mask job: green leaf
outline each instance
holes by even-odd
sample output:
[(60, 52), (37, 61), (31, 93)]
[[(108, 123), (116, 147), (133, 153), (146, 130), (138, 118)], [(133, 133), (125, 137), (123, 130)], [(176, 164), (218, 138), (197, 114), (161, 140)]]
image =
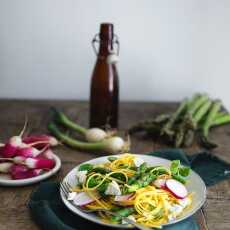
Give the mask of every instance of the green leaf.
[(100, 183), (101, 179), (99, 178), (98, 178), (92, 177), (94, 178), (90, 178), (90, 180), (88, 182), (88, 187), (91, 188), (95, 187), (96, 186)]
[(93, 165), (91, 164), (84, 164), (80, 165), (80, 166), (78, 170), (79, 171), (89, 171), (93, 169)]
[(182, 177), (187, 177), (188, 176), (190, 172), (190, 168), (188, 167), (181, 167), (179, 170), (179, 175), (184, 176)]
[(186, 182), (186, 181), (182, 176), (178, 175), (172, 175), (172, 178), (182, 183), (183, 184), (187, 183)]
[(110, 183), (106, 181), (102, 183), (97, 189), (98, 192), (102, 195), (104, 195), (105, 192), (109, 184)]
[(111, 156), (112, 157), (108, 157), (108, 159), (111, 163), (112, 162), (118, 159), (117, 157)]
[(173, 161), (172, 162), (170, 168), (171, 173), (173, 174), (177, 174), (179, 170), (180, 164), (180, 160), (175, 160)]
[(112, 173), (114, 174), (110, 175), (110, 177), (118, 179), (125, 182), (126, 180), (126, 178), (124, 174), (119, 172), (118, 172), (116, 173)]

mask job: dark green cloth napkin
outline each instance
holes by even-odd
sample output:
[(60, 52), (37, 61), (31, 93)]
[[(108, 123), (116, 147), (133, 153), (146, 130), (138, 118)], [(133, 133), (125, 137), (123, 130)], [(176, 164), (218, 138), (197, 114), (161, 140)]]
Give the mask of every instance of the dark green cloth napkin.
[(215, 184), (225, 179), (229, 179), (230, 177), (230, 164), (211, 154), (206, 152), (201, 152), (196, 154), (190, 155), (191, 156), (185, 154), (181, 149), (170, 149), (166, 150), (161, 150), (153, 152), (147, 153), (147, 154), (164, 158), (171, 160), (180, 159), (180, 160), (182, 164), (190, 166), (195, 172), (197, 172), (204, 181), (207, 187)]
[[(72, 229), (81, 230), (99, 230), (111, 229), (108, 227), (104, 227), (100, 225), (90, 222), (74, 214), (65, 207), (61, 200), (59, 193), (59, 184), (52, 182), (48, 182), (46, 183), (42, 183), (35, 192), (33, 192), (30, 198), (28, 205), (33, 219), (38, 225), (41, 229), (56, 230), (74, 230)], [(169, 159), (169, 160), (180, 159), (182, 163), (188, 165), (199, 174), (203, 179), (207, 185), (211, 185), (226, 178), (230, 178), (230, 165), (215, 157), (210, 154), (203, 152), (192, 156), (188, 156), (182, 151), (178, 149), (168, 150), (164, 150), (148, 153), (147, 154), (161, 157)], [(199, 227), (194, 218), (191, 217), (179, 223), (162, 228), (165, 230), (198, 230)]]

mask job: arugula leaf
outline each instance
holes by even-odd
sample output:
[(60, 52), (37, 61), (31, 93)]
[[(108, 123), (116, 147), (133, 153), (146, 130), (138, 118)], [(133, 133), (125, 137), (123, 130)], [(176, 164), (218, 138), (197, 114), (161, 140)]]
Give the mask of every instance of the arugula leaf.
[(180, 164), (180, 160), (173, 160), (171, 164), (170, 170), (172, 174), (177, 174), (179, 170)]
[(89, 171), (93, 169), (93, 165), (88, 163), (80, 165), (78, 171)]
[(191, 168), (182, 166), (181, 167), (180, 160), (175, 160), (173, 161), (172, 161), (170, 169), (172, 175), (172, 179), (173, 178), (178, 181), (184, 184), (186, 183), (186, 178), (189, 174), (190, 173), (190, 169)]
[(182, 177), (187, 177), (188, 176), (190, 172), (190, 168), (188, 167), (181, 167), (179, 170), (179, 175), (184, 176)]

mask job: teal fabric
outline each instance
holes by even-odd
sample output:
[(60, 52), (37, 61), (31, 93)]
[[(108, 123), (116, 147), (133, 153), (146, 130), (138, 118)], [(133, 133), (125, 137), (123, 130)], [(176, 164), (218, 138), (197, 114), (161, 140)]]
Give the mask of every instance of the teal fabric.
[[(100, 225), (90, 222), (74, 214), (68, 210), (62, 202), (59, 193), (59, 184), (54, 182), (48, 182), (46, 183), (41, 183), (37, 190), (33, 192), (31, 196), (28, 204), (32, 218), (38, 225), (41, 229), (48, 230), (92, 230), (90, 229), (99, 230), (111, 229), (108, 227), (104, 227)], [(171, 160), (180, 159), (182, 163), (188, 165), (199, 174), (203, 179), (207, 185), (211, 185), (226, 178), (229, 178), (230, 165), (223, 161), (218, 158), (214, 157), (210, 154), (206, 153), (202, 153), (196, 154), (192, 156), (188, 156), (182, 151), (178, 149), (170, 149), (168, 150), (164, 150), (148, 153), (146, 154), (162, 157)], [(162, 228), (165, 230), (199, 230), (199, 227), (194, 218), (190, 217), (182, 222)]]
[(153, 152), (148, 153), (148, 154), (164, 158), (171, 160), (180, 159), (182, 163), (182, 164), (190, 166), (193, 170), (199, 174), (204, 181), (207, 187), (215, 184), (225, 179), (229, 179), (230, 177), (230, 164), (211, 154), (206, 152), (202, 152), (188, 156), (180, 149), (169, 149), (167, 150), (161, 150)]

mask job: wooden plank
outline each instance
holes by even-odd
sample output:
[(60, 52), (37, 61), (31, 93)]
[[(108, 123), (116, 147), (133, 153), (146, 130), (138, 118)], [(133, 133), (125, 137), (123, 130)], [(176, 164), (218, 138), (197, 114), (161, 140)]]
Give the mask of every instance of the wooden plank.
[[(49, 113), (51, 106), (56, 106), (64, 111), (81, 124), (87, 126), (88, 124), (88, 104), (84, 102), (68, 101), (28, 101), (6, 100), (0, 100), (0, 140), (5, 140), (10, 136), (17, 134), (24, 124), (25, 113), (29, 118), (29, 128), (32, 133), (40, 133), (47, 132), (46, 125), (50, 118)], [(2, 201), (0, 209), (0, 230), (11, 229), (37, 229), (36, 225), (31, 221), (26, 204), (29, 197), (32, 191), (38, 185), (19, 188), (0, 188), (1, 199)], [(197, 221), (200, 225), (201, 229), (228, 229), (229, 223), (229, 214), (230, 181), (224, 181), (208, 189), (208, 199), (206, 204), (202, 210), (196, 214)], [(150, 118), (161, 113), (167, 113), (174, 110), (177, 104), (169, 103), (127, 103), (121, 103), (120, 112), (120, 129), (122, 133), (132, 125), (141, 120)], [(55, 150), (62, 160), (62, 168), (58, 174), (48, 180), (59, 180), (64, 177), (68, 171), (72, 169), (75, 165), (98, 156), (100, 154), (89, 153), (85, 153), (61, 146)], [(229, 147), (230, 126), (226, 126), (215, 129), (212, 133), (210, 137), (221, 145), (213, 153), (230, 162)], [(143, 153), (162, 148), (170, 147), (153, 139), (147, 139), (141, 135), (136, 135), (131, 137), (132, 145), (132, 152), (137, 153)], [(186, 150), (189, 154), (201, 150), (196, 144)]]

